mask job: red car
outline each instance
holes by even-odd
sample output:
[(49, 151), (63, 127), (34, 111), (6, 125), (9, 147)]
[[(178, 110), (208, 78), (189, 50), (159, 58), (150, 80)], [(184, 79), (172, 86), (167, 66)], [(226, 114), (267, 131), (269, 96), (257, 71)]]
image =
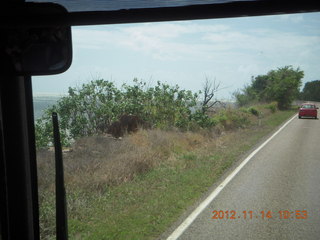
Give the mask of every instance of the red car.
[(299, 118), (304, 117), (309, 117), (317, 119), (317, 110), (319, 108), (315, 106), (317, 105), (310, 103), (306, 103), (302, 104), (299, 110)]

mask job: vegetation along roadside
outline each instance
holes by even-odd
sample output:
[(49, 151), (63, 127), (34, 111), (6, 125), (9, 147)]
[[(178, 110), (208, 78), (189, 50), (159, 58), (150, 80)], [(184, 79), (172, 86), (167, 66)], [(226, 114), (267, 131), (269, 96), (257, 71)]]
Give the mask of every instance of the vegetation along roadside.
[[(86, 85), (81, 89), (69, 89), (70, 98), (65, 98), (51, 109), (60, 112), (62, 128), (64, 132), (64, 145), (73, 151), (64, 152), (65, 176), (67, 195), (69, 230), (70, 239), (154, 239), (159, 237), (186, 209), (197, 201), (222, 175), (231, 166), (260, 140), (295, 113), (297, 109), (290, 109), (287, 103), (281, 105), (282, 110), (278, 109), (279, 104), (270, 98), (268, 103), (243, 104), (241, 108), (225, 107), (211, 111), (202, 105), (198, 112), (196, 107), (198, 95), (185, 90), (159, 83), (153, 88), (145, 88), (145, 84), (137, 81), (134, 86), (125, 86), (120, 90), (110, 83), (99, 80)], [(54, 183), (54, 153), (47, 148), (50, 144), (50, 137), (46, 131), (51, 128), (45, 116), (37, 122), (38, 164), (41, 239), (53, 239), (55, 234)], [(109, 124), (124, 113), (137, 115), (145, 122), (152, 123), (147, 127), (121, 138), (113, 138), (94, 130), (100, 123), (89, 117), (109, 116), (107, 124)], [(99, 95), (99, 84), (113, 92), (111, 95), (103, 94), (108, 100)], [(68, 104), (77, 107), (77, 111), (69, 110)], [(138, 103), (132, 104), (133, 99), (144, 102), (144, 105)], [(104, 106), (104, 101), (112, 102), (114, 105)], [(103, 106), (104, 109), (95, 109), (91, 106)], [(66, 113), (71, 114), (72, 118), (63, 117)], [(79, 119), (83, 126), (77, 125)], [(123, 108), (117, 108), (121, 102)], [(288, 73), (293, 69), (287, 67)], [(76, 115), (82, 111), (83, 115)], [(127, 109), (123, 113), (121, 109)]]

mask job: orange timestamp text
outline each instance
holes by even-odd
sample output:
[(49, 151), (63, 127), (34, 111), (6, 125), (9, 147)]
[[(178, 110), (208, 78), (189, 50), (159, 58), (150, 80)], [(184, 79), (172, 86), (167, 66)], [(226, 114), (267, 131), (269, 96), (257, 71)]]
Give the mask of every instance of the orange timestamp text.
[(221, 210), (216, 210), (212, 211), (212, 215), (213, 214), (211, 218), (214, 219), (229, 219), (233, 220), (238, 219), (269, 219), (273, 218), (284, 219), (307, 219), (308, 217), (308, 212), (305, 210), (295, 210), (291, 211), (287, 210), (273, 211), (269, 210), (265, 211), (258, 211), (246, 210), (242, 211), (228, 210), (225, 211)]

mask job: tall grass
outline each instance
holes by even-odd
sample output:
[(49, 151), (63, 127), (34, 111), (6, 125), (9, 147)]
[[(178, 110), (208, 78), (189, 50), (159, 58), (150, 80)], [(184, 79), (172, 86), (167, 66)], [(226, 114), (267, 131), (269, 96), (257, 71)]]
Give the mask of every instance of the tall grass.
[[(203, 134), (187, 132), (183, 133), (178, 131), (165, 131), (156, 129), (154, 130), (142, 130), (135, 134), (126, 137), (120, 140), (104, 136), (95, 136), (82, 138), (75, 142), (71, 152), (64, 154), (65, 179), (68, 195), (68, 205), (69, 217), (74, 217), (80, 219), (86, 215), (86, 209), (90, 207), (92, 196), (100, 196), (108, 192), (110, 187), (132, 181), (136, 177), (146, 173), (159, 166), (165, 163), (173, 166), (177, 165), (180, 160), (177, 156), (186, 152), (192, 151), (207, 141)], [(41, 224), (42, 236), (44, 239), (54, 235), (54, 210), (52, 209), (54, 205), (54, 156), (53, 152), (46, 150), (38, 151), (39, 186), (41, 209)]]

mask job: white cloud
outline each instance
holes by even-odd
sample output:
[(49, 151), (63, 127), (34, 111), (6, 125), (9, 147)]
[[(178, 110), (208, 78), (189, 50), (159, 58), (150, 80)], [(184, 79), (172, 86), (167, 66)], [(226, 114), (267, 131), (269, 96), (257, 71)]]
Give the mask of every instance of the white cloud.
[[(248, 31), (240, 29), (233, 29), (224, 25), (203, 25), (205, 24), (178, 22), (180, 23), (168, 23), (144, 24), (114, 28), (111, 30), (96, 30), (82, 29), (78, 28), (73, 31), (74, 45), (81, 48), (92, 49), (102, 49), (118, 47), (148, 55), (155, 59), (168, 61), (169, 60), (174, 61), (183, 59), (208, 58), (222, 54), (232, 54), (239, 52), (249, 51), (248, 54), (262, 54), (268, 57), (280, 57), (289, 55), (294, 56), (308, 56), (311, 47), (319, 44), (320, 36), (305, 36), (294, 33), (284, 33), (276, 30), (266, 29), (255, 29)], [(285, 15), (280, 18), (297, 18), (300, 16), (291, 16)]]
[[(211, 48), (217, 50), (221, 47), (223, 50), (223, 46), (214, 46), (201, 43), (201, 38), (202, 35), (212, 32), (228, 31), (228, 27), (223, 25), (209, 25), (205, 26), (200, 24), (190, 23), (192, 24), (180, 23), (164, 23), (152, 24), (151, 23), (138, 25), (115, 28), (112, 30), (93, 30), (77, 28), (73, 29), (73, 33), (74, 45), (80, 48), (89, 49), (103, 49), (107, 48), (111, 45), (119, 47), (124, 47), (130, 50), (137, 51), (148, 54), (157, 59), (167, 60), (171, 59), (172, 60), (180, 59), (182, 57), (196, 55), (201, 52), (206, 51)], [(186, 38), (188, 37), (194, 41), (199, 41), (200, 43), (194, 42), (187, 43), (181, 38)]]
[(77, 48), (86, 49), (103, 49), (108, 44), (114, 44), (115, 41), (120, 37), (117, 33), (117, 32), (105, 30), (103, 30), (85, 29), (77, 28), (72, 30), (73, 45), (77, 47)]
[(279, 16), (279, 20), (282, 21), (296, 23), (300, 23), (304, 21), (304, 18), (302, 14), (288, 14), (284, 15), (281, 15)]
[(196, 23), (184, 22), (179, 22), (177, 23), (148, 23), (134, 26), (126, 28), (122, 31), (129, 33), (131, 35), (136, 33), (163, 39), (166, 38), (175, 38), (185, 34), (196, 34), (208, 32), (218, 32), (227, 30), (229, 27), (225, 25), (219, 24), (209, 25), (205, 25)]
[[(311, 25), (307, 18), (291, 15), (289, 17), (281, 16), (266, 17), (257, 23), (253, 20), (249, 25), (247, 18), (242, 22), (241, 18), (227, 21), (205, 21), (133, 24), (92, 27), (77, 27), (73, 28), (74, 61), (73, 68), (74, 73), (65, 77), (71, 79), (79, 75), (78, 79), (87, 78), (90, 73), (101, 73), (102, 77), (107, 78), (111, 76), (118, 81), (128, 81), (134, 77), (148, 79), (152, 76), (155, 80), (167, 81), (171, 83), (178, 84), (189, 89), (200, 89), (204, 75), (215, 77), (226, 86), (233, 86), (225, 91), (234, 91), (231, 88), (241, 88), (245, 83), (250, 81), (252, 75), (264, 74), (272, 69), (288, 65), (299, 66), (306, 71), (306, 78), (316, 78), (318, 71), (317, 64), (320, 60), (320, 31), (305, 31), (301, 24), (291, 24), (295, 21), (304, 21), (303, 26), (308, 26), (312, 29), (316, 29), (318, 21), (314, 19)], [(80, 61), (80, 56), (88, 59)]]

